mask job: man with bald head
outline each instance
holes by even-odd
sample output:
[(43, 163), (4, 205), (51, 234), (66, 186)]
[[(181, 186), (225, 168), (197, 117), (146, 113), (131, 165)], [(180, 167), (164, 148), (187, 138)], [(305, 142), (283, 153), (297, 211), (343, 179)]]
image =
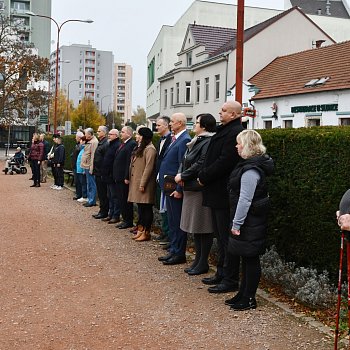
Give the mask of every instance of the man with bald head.
[[(176, 188), (171, 194), (165, 194), (167, 215), (168, 216), (169, 232), (169, 242), (170, 240), (169, 254), (158, 258), (165, 265), (172, 265), (184, 263), (186, 262), (186, 255), (187, 233), (180, 229), (180, 224), (182, 204), (182, 187), (178, 184)], [(174, 113), (170, 119), (170, 124), (173, 135), (172, 136), (172, 142), (166, 150), (159, 169), (159, 182), (160, 188), (164, 188), (164, 176), (167, 175), (175, 176), (177, 174), (179, 166), (182, 161), (186, 149), (186, 145), (191, 139), (186, 129), (186, 116), (182, 113)]]
[(227, 188), (228, 179), (230, 174), (240, 159), (236, 147), (236, 137), (243, 129), (241, 123), (242, 105), (236, 101), (229, 101), (224, 103), (219, 113), (221, 124), (217, 128), (217, 132), (211, 139), (203, 166), (202, 170), (199, 172), (198, 179), (203, 186), (203, 205), (211, 208), (212, 213), (213, 225), (218, 244), (218, 254), (217, 271), (214, 276), (202, 279), (203, 284), (214, 285), (207, 290), (211, 293), (224, 293), (238, 289), (239, 271), (239, 258), (231, 256), (227, 251), (228, 240), (230, 233), (230, 217), (229, 198)]

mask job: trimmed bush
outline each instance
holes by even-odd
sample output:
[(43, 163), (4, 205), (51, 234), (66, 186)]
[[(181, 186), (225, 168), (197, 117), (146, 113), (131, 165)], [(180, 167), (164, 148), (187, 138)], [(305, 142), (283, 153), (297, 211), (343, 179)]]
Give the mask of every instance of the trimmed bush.
[(269, 180), (269, 186), (271, 201), (271, 209), (269, 225), (269, 245), (275, 245), (279, 254), (287, 261), (293, 261), (298, 266), (305, 266), (315, 268), (320, 272), (327, 269), (333, 281), (336, 277), (338, 268), (340, 235), (335, 218), (335, 213), (338, 208), (339, 202), (344, 192), (349, 188), (350, 176), (350, 127), (316, 127), (314, 128), (259, 130), (269, 153), (275, 162), (275, 172)]

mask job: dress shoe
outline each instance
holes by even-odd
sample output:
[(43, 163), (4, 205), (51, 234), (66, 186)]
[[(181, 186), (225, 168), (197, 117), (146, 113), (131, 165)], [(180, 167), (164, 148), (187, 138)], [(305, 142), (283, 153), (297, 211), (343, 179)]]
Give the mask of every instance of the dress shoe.
[(40, 184), (36, 184), (35, 187), (41, 187), (41, 185)]
[(108, 223), (109, 224), (115, 224), (119, 222), (120, 221), (116, 218), (113, 218), (109, 220)]
[(216, 275), (215, 275), (211, 277), (207, 277), (202, 279), (202, 283), (206, 284), (207, 285), (215, 285), (220, 284), (221, 280), (222, 282), (222, 277), (220, 277)]
[(116, 227), (120, 229), (124, 229), (133, 227), (133, 224), (128, 223), (124, 222), (121, 223), (116, 225)]
[(203, 269), (201, 268), (197, 268), (191, 269), (189, 272), (188, 270), (188, 275), (192, 276), (204, 274), (208, 272), (209, 271), (209, 267)]
[(184, 269), (185, 274), (186, 273), (190, 273), (188, 272), (190, 271), (194, 268), (191, 266)]
[(96, 206), (96, 204), (88, 203), (89, 202), (85, 203), (82, 205), (85, 207), (92, 207)]
[(34, 184), (29, 187), (36, 187), (36, 184)]
[(240, 301), (240, 300), (243, 296), (244, 295), (240, 292), (238, 292), (235, 296), (229, 299), (225, 300), (225, 305), (232, 306), (236, 303)]
[(163, 251), (164, 250), (168, 250), (170, 247), (170, 243), (167, 244), (162, 246)]
[(168, 260), (173, 257), (173, 254), (169, 253), (168, 255), (159, 257), (158, 258), (159, 261), (163, 261), (163, 262)]
[(238, 288), (238, 286), (228, 286), (224, 284), (220, 283), (220, 284), (208, 288), (208, 292), (211, 293), (216, 293), (214, 294), (223, 293), (232, 292), (237, 290)]
[[(77, 200), (79, 198), (75, 196), (74, 195), (73, 200)], [(41, 181), (41, 183), (44, 183), (44, 181)], [(46, 182), (46, 181), (45, 180), (45, 182)]]
[(257, 306), (256, 299), (251, 297), (247, 297), (243, 296), (239, 301), (231, 306), (231, 310), (232, 309), (236, 311), (243, 311), (251, 309), (256, 309)]
[(186, 256), (182, 256), (174, 255), (174, 256), (167, 260), (162, 262), (165, 265), (174, 265), (186, 263)]
[(108, 215), (99, 213), (96, 215), (91, 215), (96, 219), (102, 219), (108, 217), (106, 216)]
[(112, 218), (108, 216), (102, 219), (100, 220), (104, 222), (109, 222)]
[(167, 237), (168, 236), (163, 235), (165, 234), (160, 234), (159, 236), (154, 239), (154, 240), (159, 242), (163, 240), (163, 239)]

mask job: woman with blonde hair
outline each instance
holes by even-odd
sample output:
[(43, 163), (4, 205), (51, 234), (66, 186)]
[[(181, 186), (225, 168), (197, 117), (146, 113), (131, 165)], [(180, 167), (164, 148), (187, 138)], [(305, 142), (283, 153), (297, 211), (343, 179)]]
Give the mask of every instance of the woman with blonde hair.
[(242, 158), (230, 175), (229, 186), (232, 225), (231, 234), (229, 239), (228, 252), (233, 255), (242, 257), (242, 275), (239, 292), (232, 298), (224, 302), (232, 308), (238, 311), (252, 309), (257, 307), (255, 296), (261, 275), (260, 256), (265, 250), (269, 201), (267, 182), (266, 177), (272, 174), (274, 166), (272, 158), (266, 154), (266, 149), (262, 142), (261, 136), (255, 130), (245, 130), (237, 135), (237, 148), (239, 156)]

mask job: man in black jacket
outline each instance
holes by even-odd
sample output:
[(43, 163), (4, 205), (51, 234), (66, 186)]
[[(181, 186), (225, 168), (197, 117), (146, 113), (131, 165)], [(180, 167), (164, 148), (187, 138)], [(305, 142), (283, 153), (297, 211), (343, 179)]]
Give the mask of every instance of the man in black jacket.
[(241, 122), (241, 113), (242, 109), (241, 104), (236, 101), (227, 101), (222, 107), (220, 113), (220, 120), (222, 124), (218, 126), (216, 134), (212, 137), (202, 169), (198, 176), (198, 180), (203, 186), (203, 205), (211, 208), (213, 221), (214, 231), (216, 235), (218, 244), (218, 256), (217, 271), (215, 276), (203, 279), (202, 282), (212, 286), (207, 290), (211, 293), (224, 293), (238, 289), (239, 273), (239, 257), (235, 258), (227, 253), (228, 240), (230, 233), (230, 219), (229, 198), (227, 188), (228, 179), (230, 174), (240, 159), (236, 147), (236, 137), (243, 129)]
[(55, 189), (56, 190), (62, 190), (64, 185), (64, 173), (63, 168), (64, 170), (65, 156), (65, 148), (63, 144), (62, 143), (61, 135), (59, 134), (54, 134), (53, 136), (53, 140), (56, 145), (54, 149), (54, 155), (52, 159), (52, 169), (54, 174), (55, 183), (51, 188)]
[(108, 134), (108, 144), (104, 158), (102, 168), (102, 181), (107, 184), (107, 195), (109, 202), (109, 212), (107, 217), (101, 220), (109, 223), (107, 224), (113, 224), (119, 222), (120, 214), (120, 206), (118, 200), (117, 194), (116, 185), (113, 179), (113, 165), (115, 157), (116, 152), (120, 145), (119, 132), (117, 129), (111, 129)]
[(108, 144), (107, 140), (108, 128), (105, 126), (99, 126), (97, 131), (98, 141), (99, 139), (98, 145), (95, 152), (93, 164), (93, 174), (95, 177), (97, 193), (99, 200), (99, 213), (91, 215), (96, 219), (102, 219), (108, 217), (109, 203), (107, 195), (107, 183), (102, 181), (102, 167), (104, 158)]
[(133, 134), (132, 128), (128, 126), (124, 126), (121, 131), (120, 136), (122, 142), (117, 150), (113, 165), (113, 178), (116, 184), (117, 195), (121, 210), (123, 221), (115, 226), (118, 228), (123, 229), (133, 227), (133, 203), (127, 202), (128, 196), (129, 185), (125, 182), (129, 177), (129, 168), (131, 159), (131, 155), (133, 150), (137, 144), (132, 138)]
[(159, 210), (161, 217), (162, 234), (158, 238), (161, 244), (167, 247), (169, 244), (169, 228), (166, 210), (165, 202), (165, 198), (164, 194), (159, 186), (159, 182), (158, 175), (161, 163), (163, 161), (164, 155), (172, 140), (170, 129), (170, 118), (166, 116), (162, 116), (157, 118), (156, 124), (156, 128), (160, 136), (160, 138), (156, 146), (157, 154), (156, 169), (157, 179), (156, 196), (157, 206)]

